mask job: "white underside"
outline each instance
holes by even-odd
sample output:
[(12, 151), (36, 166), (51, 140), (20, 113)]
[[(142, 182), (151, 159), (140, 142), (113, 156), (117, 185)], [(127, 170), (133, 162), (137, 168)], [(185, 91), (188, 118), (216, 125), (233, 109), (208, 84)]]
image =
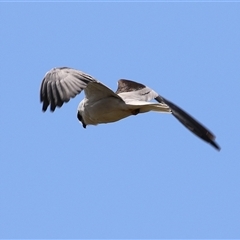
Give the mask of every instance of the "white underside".
[(122, 100), (118, 98), (112, 97), (108, 97), (95, 101), (90, 101), (86, 98), (82, 100), (82, 101), (79, 105), (78, 110), (82, 116), (85, 124), (88, 125), (96, 125), (102, 123), (106, 123), (115, 122), (132, 115), (136, 115), (136, 111), (140, 113), (146, 113), (144, 112), (154, 111), (166, 113), (171, 113), (171, 112), (168, 106), (164, 104), (148, 102), (135, 100), (126, 103)]

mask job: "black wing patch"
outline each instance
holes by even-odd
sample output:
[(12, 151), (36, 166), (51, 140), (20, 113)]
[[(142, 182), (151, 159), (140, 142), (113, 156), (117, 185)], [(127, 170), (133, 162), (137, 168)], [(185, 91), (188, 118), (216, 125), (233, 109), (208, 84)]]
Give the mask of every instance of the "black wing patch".
[(125, 92), (130, 92), (140, 90), (146, 88), (146, 86), (140, 83), (135, 82), (130, 80), (122, 79), (121, 78), (118, 82), (118, 88), (116, 92), (116, 94), (122, 93)]

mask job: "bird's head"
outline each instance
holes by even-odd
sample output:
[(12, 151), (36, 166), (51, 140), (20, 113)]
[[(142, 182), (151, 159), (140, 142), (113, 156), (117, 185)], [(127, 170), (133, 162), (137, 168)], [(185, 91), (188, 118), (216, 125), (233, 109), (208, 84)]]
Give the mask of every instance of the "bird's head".
[(78, 120), (82, 123), (83, 128), (86, 128), (86, 124), (85, 124), (82, 116), (80, 112), (78, 110), (77, 115)]

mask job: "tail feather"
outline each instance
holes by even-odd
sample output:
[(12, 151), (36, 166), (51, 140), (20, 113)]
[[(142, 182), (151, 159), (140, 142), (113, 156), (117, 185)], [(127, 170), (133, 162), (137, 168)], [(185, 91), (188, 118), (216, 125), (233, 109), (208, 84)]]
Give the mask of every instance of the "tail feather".
[(141, 101), (133, 100), (135, 101), (128, 102), (127, 105), (132, 109), (139, 109), (139, 113), (145, 113), (150, 111), (154, 111), (164, 113), (171, 113), (171, 110), (168, 105), (167, 105), (163, 103), (156, 103)]

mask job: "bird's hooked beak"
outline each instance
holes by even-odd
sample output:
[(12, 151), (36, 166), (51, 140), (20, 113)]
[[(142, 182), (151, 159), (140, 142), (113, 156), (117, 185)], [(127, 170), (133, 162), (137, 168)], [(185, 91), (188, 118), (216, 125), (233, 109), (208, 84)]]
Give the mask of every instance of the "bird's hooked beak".
[(82, 116), (78, 110), (77, 116), (78, 120), (82, 123), (83, 128), (86, 128), (86, 125), (83, 120)]

